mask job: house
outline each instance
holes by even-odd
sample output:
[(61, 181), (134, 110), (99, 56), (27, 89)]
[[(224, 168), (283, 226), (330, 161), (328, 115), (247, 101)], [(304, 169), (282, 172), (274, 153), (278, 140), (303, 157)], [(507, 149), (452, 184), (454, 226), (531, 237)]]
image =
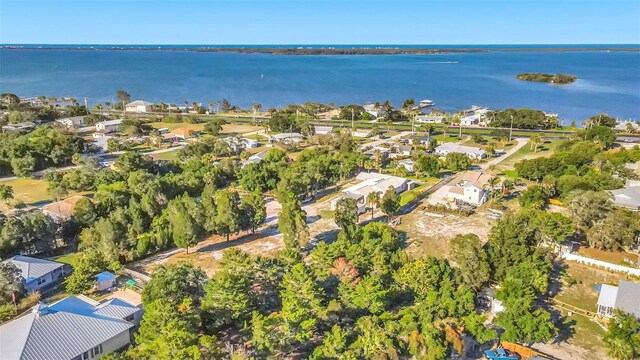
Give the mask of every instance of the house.
[(404, 167), (409, 173), (413, 173), (414, 171), (414, 166), (415, 164), (413, 160), (409, 159), (406, 159), (398, 161), (398, 166)]
[(265, 159), (269, 152), (269, 150), (265, 150), (252, 155), (244, 162), (242, 166), (243, 168), (251, 164), (256, 164), (261, 162)]
[(432, 139), (430, 136), (416, 135), (412, 135), (406, 138), (406, 142), (413, 144), (415, 143), (419, 143), (420, 145), (427, 146), (429, 145)]
[(237, 136), (230, 136), (223, 139), (229, 146), (232, 150), (238, 153), (245, 149), (250, 148), (258, 148), (258, 141), (253, 139), (244, 138)]
[(333, 127), (331, 126), (314, 126), (314, 133), (318, 135), (324, 135), (331, 134), (333, 131)]
[(244, 140), (245, 148), (249, 149), (253, 148), (257, 148), (259, 145), (259, 144), (258, 140), (246, 138), (242, 138), (243, 142)]
[(172, 133), (175, 138), (184, 139), (188, 139), (190, 138), (199, 136), (201, 132), (199, 131), (187, 128), (177, 128), (172, 131)]
[(615, 131), (616, 130), (624, 132), (629, 132), (630, 129), (632, 132), (636, 132), (640, 131), (640, 123), (638, 123), (630, 121), (621, 121), (623, 122), (618, 122), (615, 127)]
[(505, 309), (504, 305), (503, 305), (502, 301), (496, 298), (496, 289), (492, 288), (485, 288), (479, 292), (478, 296), (478, 300), (487, 307), (492, 314), (497, 314), (504, 311)]
[(419, 115), (415, 117), (415, 121), (419, 123), (432, 124), (438, 124), (443, 123), (444, 119), (444, 116), (434, 115)]
[(152, 110), (153, 103), (144, 101), (142, 100), (137, 100), (132, 102), (125, 105), (125, 111), (127, 112), (140, 113), (144, 113), (151, 112)]
[(355, 199), (358, 205), (358, 212), (362, 213), (366, 211), (366, 199), (369, 194), (373, 192), (379, 193), (381, 197), (391, 186), (395, 191), (397, 193), (401, 193), (414, 187), (415, 183), (411, 180), (399, 177), (377, 173), (370, 173), (362, 172), (356, 176), (356, 180), (361, 182), (342, 190), (342, 195), (331, 200), (331, 209), (334, 210), (337, 203), (341, 198), (347, 197)]
[(488, 186), (493, 177), (489, 174), (476, 171), (467, 171), (462, 176), (460, 182), (455, 185), (451, 186), (447, 195), (448, 200), (457, 203), (466, 203), (477, 206), (481, 205), (487, 201), (491, 190)]
[(636, 318), (640, 319), (640, 283), (625, 281), (620, 281), (617, 287), (612, 285), (602, 284), (597, 303), (597, 313), (602, 316), (609, 317), (613, 316), (615, 310), (621, 310), (627, 313), (633, 314)]
[(351, 131), (351, 135), (354, 137), (365, 138), (371, 137), (372, 130), (358, 129), (354, 129)]
[(24, 285), (27, 292), (32, 292), (47, 289), (59, 283), (71, 272), (70, 268), (59, 262), (23, 256), (14, 256), (2, 262), (2, 264), (13, 264), (19, 269), (24, 280)]
[(640, 181), (627, 180), (624, 188), (610, 191), (609, 192), (613, 198), (614, 204), (617, 206), (627, 208), (633, 210), (640, 211)]
[(290, 133), (284, 133), (278, 134), (271, 136), (270, 141), (270, 142), (274, 143), (275, 142), (281, 142), (287, 144), (296, 144), (304, 140), (304, 136), (302, 134), (293, 132), (288, 132)]
[(125, 349), (131, 344), (131, 331), (143, 310), (122, 300), (114, 299), (100, 303), (82, 295), (68, 297), (50, 305), (40, 303), (33, 307), (29, 313), (0, 326), (0, 346), (3, 360), (79, 360), (98, 359), (107, 354)]
[(482, 159), (488, 156), (483, 149), (476, 147), (466, 146), (460, 145), (453, 143), (445, 143), (440, 145), (435, 148), (435, 153), (441, 156), (445, 156), (450, 153), (460, 153), (465, 155), (472, 159)]
[(111, 120), (103, 121), (96, 123), (95, 127), (97, 132), (101, 132), (106, 133), (114, 132), (118, 130), (120, 125), (123, 121), (123, 119), (117, 119), (115, 120)]
[(363, 107), (365, 111), (366, 112), (370, 115), (373, 120), (377, 119), (381, 117), (384, 117), (386, 113), (385, 112), (382, 108), (372, 103), (368, 103), (363, 106)]
[(411, 153), (413, 149), (413, 147), (409, 145), (408, 145), (397, 144), (392, 147), (392, 150), (389, 156), (392, 159), (400, 157), (407, 157), (411, 156)]
[(480, 121), (481, 120), (480, 115), (474, 115), (476, 114), (468, 116), (467, 116), (460, 119), (460, 125), (463, 126), (475, 126), (479, 125)]
[(5, 131), (15, 131), (30, 130), (34, 129), (36, 125), (34, 122), (26, 121), (27, 122), (22, 122), (3, 126), (2, 129)]
[(51, 203), (42, 207), (42, 211), (56, 221), (61, 222), (69, 219), (72, 215), (77, 202), (86, 197), (82, 195), (76, 195), (63, 200)]
[(70, 117), (66, 118), (58, 119), (55, 121), (57, 122), (68, 128), (76, 127), (80, 127), (84, 126), (84, 116), (76, 116), (74, 117)]
[(115, 286), (116, 280), (116, 275), (110, 272), (105, 271), (97, 275), (96, 276), (96, 284), (95, 286), (96, 290), (101, 291), (107, 290)]

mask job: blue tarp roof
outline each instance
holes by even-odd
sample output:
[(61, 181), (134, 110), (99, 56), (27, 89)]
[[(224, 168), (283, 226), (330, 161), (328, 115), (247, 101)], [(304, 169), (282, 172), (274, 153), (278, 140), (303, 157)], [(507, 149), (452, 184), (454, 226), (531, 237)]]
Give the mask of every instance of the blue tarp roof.
[(96, 275), (97, 280), (99, 283), (102, 282), (112, 280), (116, 278), (116, 275), (112, 273), (106, 271)]

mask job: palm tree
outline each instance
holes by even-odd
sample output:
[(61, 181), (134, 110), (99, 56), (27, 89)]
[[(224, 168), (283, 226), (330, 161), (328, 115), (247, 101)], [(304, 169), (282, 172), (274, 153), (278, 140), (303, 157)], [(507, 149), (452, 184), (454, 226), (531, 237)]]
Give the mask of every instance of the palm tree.
[(8, 200), (13, 199), (14, 195), (14, 191), (12, 187), (8, 185), (5, 185), (1, 184), (0, 187), (0, 201), (5, 202), (5, 204)]
[(530, 138), (530, 149), (534, 150), (534, 153), (537, 152), (537, 148), (541, 142), (541, 138), (539, 135), (535, 135)]
[(375, 191), (370, 193), (369, 193), (366, 198), (366, 202), (371, 208), (371, 216), (373, 220), (374, 212), (374, 208), (379, 207), (380, 201), (380, 193)]
[(188, 114), (189, 108), (189, 101), (187, 100), (184, 101), (185, 107), (185, 112), (187, 112)]

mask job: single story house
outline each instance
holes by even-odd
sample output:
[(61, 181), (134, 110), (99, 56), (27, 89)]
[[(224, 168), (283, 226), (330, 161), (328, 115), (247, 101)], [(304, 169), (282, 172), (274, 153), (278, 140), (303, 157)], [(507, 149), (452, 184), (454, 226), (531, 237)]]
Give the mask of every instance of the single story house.
[(152, 110), (153, 103), (141, 100), (137, 100), (132, 102), (125, 105), (125, 111), (127, 112), (140, 113), (144, 113), (151, 112)]
[(278, 134), (271, 136), (270, 141), (270, 142), (274, 143), (277, 142), (281, 142), (287, 144), (296, 144), (304, 140), (304, 136), (302, 134), (293, 132), (288, 132), (290, 133), (284, 133)]
[(392, 147), (392, 149), (390, 153), (390, 158), (407, 157), (411, 156), (411, 153), (413, 149), (413, 147), (409, 145), (408, 145), (397, 144)]
[(123, 119), (117, 119), (115, 120), (111, 120), (103, 121), (96, 123), (95, 127), (97, 132), (102, 132), (107, 133), (114, 132), (118, 130), (120, 125), (123, 121)]
[(96, 284), (95, 286), (96, 290), (101, 291), (107, 290), (115, 286), (116, 280), (116, 275), (110, 272), (106, 271), (95, 276), (96, 278)]
[(637, 211), (640, 211), (640, 181), (627, 180), (624, 188), (609, 191), (611, 195), (616, 206), (622, 207)]
[(172, 133), (175, 138), (184, 139), (188, 139), (194, 137), (199, 136), (200, 132), (200, 131), (195, 130), (186, 128), (177, 128), (172, 131)]
[(407, 137), (405, 141), (411, 144), (413, 144), (416, 140), (420, 145), (427, 146), (428, 146), (432, 139), (430, 136), (418, 135), (412, 135), (408, 137)]
[(350, 132), (353, 137), (366, 138), (371, 137), (371, 130), (359, 129), (354, 129)]
[(613, 316), (615, 310), (621, 310), (627, 313), (633, 314), (640, 320), (640, 283), (627, 281), (620, 281), (617, 287), (606, 284), (602, 284), (597, 303), (597, 313), (602, 316), (609, 317)]
[(482, 149), (478, 147), (465, 146), (452, 143), (443, 143), (435, 148), (435, 153), (441, 156), (445, 156), (450, 153), (460, 153), (465, 155), (472, 159), (482, 159), (488, 156), (487, 155), (486, 152)]
[(0, 326), (0, 345), (3, 360), (28, 360), (37, 359), (60, 360), (75, 360), (98, 359), (107, 354), (125, 349), (131, 345), (131, 332), (135, 325), (136, 318), (142, 313), (142, 309), (132, 305), (123, 300), (115, 299), (100, 303), (82, 295), (68, 297), (50, 305), (40, 303), (33, 307), (30, 312)]
[(406, 159), (398, 161), (398, 166), (404, 167), (409, 173), (413, 173), (414, 171), (414, 166), (415, 164), (413, 160), (409, 159)]
[(77, 202), (86, 197), (82, 195), (76, 195), (63, 200), (51, 203), (46, 205), (42, 207), (42, 211), (48, 215), (53, 219), (59, 222), (69, 219), (72, 215)]
[(460, 119), (460, 125), (463, 126), (475, 126), (479, 125), (481, 118), (479, 115), (473, 115), (467, 116)]
[(355, 177), (361, 182), (342, 190), (342, 195), (331, 200), (331, 209), (334, 210), (337, 203), (341, 198), (347, 197), (355, 199), (358, 205), (358, 212), (362, 213), (366, 211), (366, 198), (370, 192), (378, 192), (382, 196), (390, 187), (394, 189), (396, 193), (401, 193), (414, 187), (415, 183), (411, 180), (386, 174), (362, 172)]
[(630, 121), (621, 121), (623, 122), (618, 122), (615, 127), (615, 130), (626, 132), (630, 131), (628, 130), (630, 129), (635, 132), (640, 131), (640, 123), (638, 123)]
[(34, 122), (26, 121), (27, 122), (23, 122), (12, 124), (6, 125), (2, 127), (4, 131), (28, 130), (34, 129), (36, 125)]
[(444, 116), (436, 115), (419, 115), (415, 117), (415, 121), (419, 123), (434, 124), (438, 124), (443, 123), (444, 119)]
[(84, 116), (77, 116), (73, 117), (69, 117), (55, 120), (57, 122), (68, 128), (76, 127), (80, 127), (84, 126)]
[(38, 291), (59, 283), (71, 272), (70, 268), (59, 262), (54, 261), (23, 256), (14, 256), (2, 262), (4, 264), (10, 263), (14, 265), (19, 269), (24, 280), (24, 285), (27, 292), (31, 292)]
[(318, 135), (324, 135), (331, 134), (333, 131), (333, 127), (331, 126), (314, 126), (314, 133)]
[(385, 115), (385, 111), (380, 107), (379, 107), (372, 103), (368, 103), (363, 106), (363, 107), (365, 111), (366, 112), (373, 118), (371, 119), (376, 119)]
[(269, 150), (265, 150), (260, 152), (259, 152), (248, 157), (246, 161), (243, 163), (242, 167), (245, 167), (251, 164), (256, 164), (261, 162), (265, 159), (268, 154)]
[(458, 184), (451, 186), (447, 195), (448, 200), (457, 203), (466, 203), (477, 206), (481, 205), (487, 201), (491, 190), (487, 185), (488, 185), (493, 177), (489, 174), (476, 171), (467, 171), (462, 176), (461, 180)]

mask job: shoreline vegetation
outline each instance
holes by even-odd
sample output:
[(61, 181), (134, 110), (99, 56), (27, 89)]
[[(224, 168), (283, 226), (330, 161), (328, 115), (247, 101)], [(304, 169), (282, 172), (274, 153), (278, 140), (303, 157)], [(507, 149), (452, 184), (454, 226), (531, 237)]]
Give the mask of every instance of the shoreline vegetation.
[(455, 53), (519, 52), (572, 52), (595, 51), (640, 51), (638, 47), (578, 47), (572, 48), (551, 46), (542, 48), (533, 47), (529, 48), (523, 47), (488, 47), (484, 48), (468, 47), (451, 48), (415, 47), (410, 48), (389, 46), (363, 47), (295, 47), (279, 46), (267, 47), (202, 47), (134, 45), (122, 46), (107, 46), (101, 45), (95, 46), (83, 45), (56, 46), (52, 45), (0, 45), (0, 49), (5, 50), (17, 49), (22, 50), (125, 50), (168, 51), (185, 51), (231, 53), (289, 55), (404, 55), (408, 54), (419, 55), (425, 55)]
[(557, 73), (559, 74), (535, 73), (522, 73), (524, 74), (519, 74), (515, 77), (520, 80), (534, 82), (541, 82), (553, 84), (571, 84), (577, 80), (577, 76), (565, 74)]

